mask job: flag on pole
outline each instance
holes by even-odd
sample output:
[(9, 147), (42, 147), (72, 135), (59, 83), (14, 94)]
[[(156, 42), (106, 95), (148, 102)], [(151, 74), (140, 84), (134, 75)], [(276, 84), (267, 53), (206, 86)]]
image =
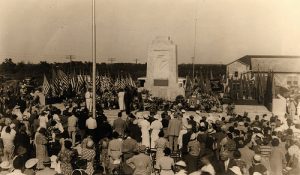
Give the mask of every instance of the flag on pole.
[(50, 85), (45, 75), (44, 74), (43, 87), (43, 94), (46, 95), (47, 95), (50, 89)]

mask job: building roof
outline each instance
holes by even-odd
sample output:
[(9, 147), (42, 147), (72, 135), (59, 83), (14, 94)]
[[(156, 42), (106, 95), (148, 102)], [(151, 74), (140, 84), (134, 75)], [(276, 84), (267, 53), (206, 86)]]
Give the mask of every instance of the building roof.
[(245, 56), (240, 58), (228, 64), (228, 65), (232, 63), (237, 61), (250, 66), (250, 70), (254, 72), (259, 71), (266, 72), (271, 71), (275, 72), (294, 73), (299, 73), (300, 71), (300, 56), (282, 55), (247, 55)]

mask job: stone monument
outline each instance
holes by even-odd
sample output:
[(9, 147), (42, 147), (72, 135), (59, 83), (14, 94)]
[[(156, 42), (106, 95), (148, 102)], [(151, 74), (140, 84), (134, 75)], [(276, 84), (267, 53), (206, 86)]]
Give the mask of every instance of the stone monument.
[(147, 67), (147, 77), (145, 84), (145, 88), (149, 90), (151, 94), (155, 97), (160, 97), (169, 100), (174, 100), (177, 95), (184, 95), (184, 89), (179, 87), (178, 80), (178, 75), (177, 52), (177, 47), (169, 37), (160, 36), (155, 38), (155, 39), (151, 44), (148, 50)]

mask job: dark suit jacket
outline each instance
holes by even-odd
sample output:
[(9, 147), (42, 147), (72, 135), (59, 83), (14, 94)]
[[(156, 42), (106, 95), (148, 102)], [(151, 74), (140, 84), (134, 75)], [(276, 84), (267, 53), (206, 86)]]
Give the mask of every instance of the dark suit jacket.
[(214, 167), (216, 171), (216, 175), (229, 175), (230, 173), (229, 168), (233, 168), (232, 167), (237, 165), (235, 161), (236, 160), (230, 159), (229, 158), (229, 162), (227, 170), (225, 170), (225, 166), (224, 161), (221, 161), (221, 160), (216, 163)]
[(125, 122), (122, 118), (118, 117), (118, 119), (114, 120), (113, 125), (114, 130), (120, 134), (120, 135), (124, 135), (124, 132), (126, 128), (126, 120)]

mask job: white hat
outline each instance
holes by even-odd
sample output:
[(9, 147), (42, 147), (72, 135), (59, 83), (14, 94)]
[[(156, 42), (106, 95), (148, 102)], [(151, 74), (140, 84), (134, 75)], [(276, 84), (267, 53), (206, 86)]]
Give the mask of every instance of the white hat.
[(25, 168), (27, 168), (27, 169), (31, 168), (37, 164), (38, 163), (38, 159), (37, 158), (33, 158), (28, 160), (27, 160), (25, 164)]
[(183, 113), (187, 112), (183, 109), (180, 111)]
[(192, 129), (192, 125), (188, 125), (187, 124), (186, 129)]
[(183, 161), (181, 160), (177, 162), (174, 164), (178, 166), (186, 167), (186, 163)]
[(262, 174), (258, 172), (254, 172), (253, 175), (262, 175)]
[(15, 128), (15, 124), (13, 122), (11, 125), (10, 123), (10, 128)]
[(197, 134), (193, 133), (190, 138), (190, 140), (192, 140), (196, 139), (196, 135)]
[(262, 158), (261, 157), (260, 155), (256, 154), (255, 154), (253, 158), (254, 161), (259, 162), (260, 162)]
[(234, 175), (242, 175), (242, 173), (239, 167), (238, 166), (234, 166), (230, 168), (229, 169), (234, 173), (236, 174)]
[(0, 165), (1, 168), (4, 169), (10, 169), (11, 167), (10, 163), (7, 161), (3, 161)]

